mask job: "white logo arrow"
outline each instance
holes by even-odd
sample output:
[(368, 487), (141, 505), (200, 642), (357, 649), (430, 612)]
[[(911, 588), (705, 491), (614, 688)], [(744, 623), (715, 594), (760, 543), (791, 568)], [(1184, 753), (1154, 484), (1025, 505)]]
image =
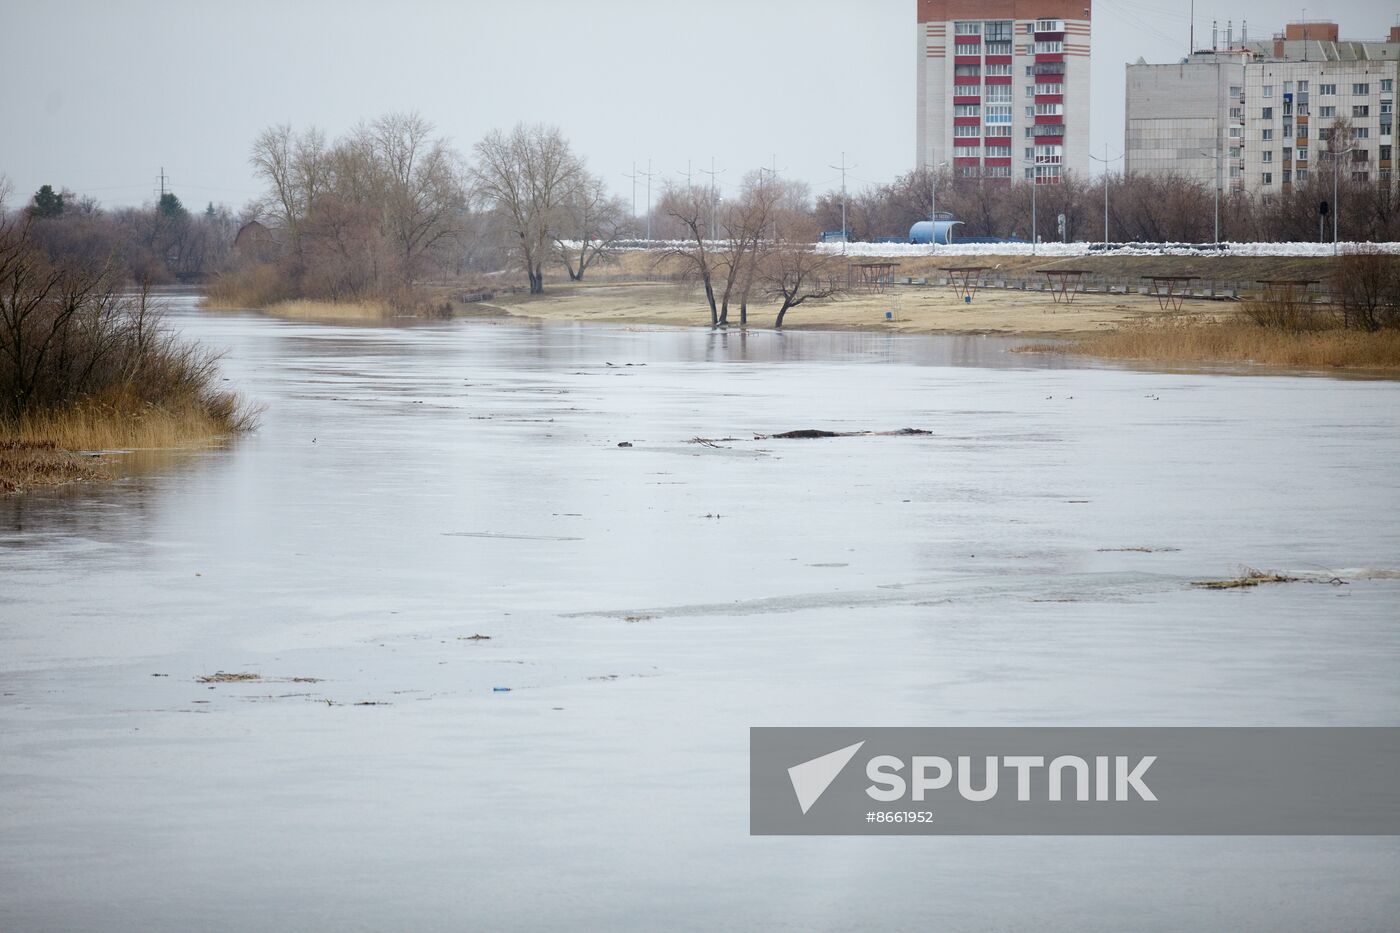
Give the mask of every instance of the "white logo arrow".
[(862, 741), (791, 767), (788, 771), (801, 811), (805, 815), (864, 744)]

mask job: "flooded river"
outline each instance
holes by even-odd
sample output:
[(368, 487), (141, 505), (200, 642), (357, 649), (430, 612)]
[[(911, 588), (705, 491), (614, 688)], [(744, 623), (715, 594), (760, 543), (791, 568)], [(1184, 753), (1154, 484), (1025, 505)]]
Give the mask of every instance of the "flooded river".
[[(398, 327), (339, 327), (196, 311), (188, 298), (172, 314), (183, 333), (226, 351), (224, 375), (264, 411), (258, 433), (216, 450), (132, 459), (129, 476), (108, 485), (0, 499), (0, 929), (19, 931), (678, 929), (1390, 929), (1400, 911), (1400, 842), (1393, 838), (753, 838), (748, 835), (748, 727), (766, 725), (1400, 725), (1400, 384), (1305, 377), (1150, 373), (1009, 352), (1003, 339), (842, 333), (732, 333), (484, 320)], [(1244, 566), (1305, 576), (1305, 581), (1223, 592), (1192, 588), (1192, 581), (1235, 576)], [(784, 430), (884, 431), (911, 427), (930, 435), (754, 440)]]

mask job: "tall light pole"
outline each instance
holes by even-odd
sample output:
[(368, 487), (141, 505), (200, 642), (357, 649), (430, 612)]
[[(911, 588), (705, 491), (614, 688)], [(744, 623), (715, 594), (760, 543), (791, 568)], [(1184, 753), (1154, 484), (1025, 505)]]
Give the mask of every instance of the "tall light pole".
[(843, 150), (840, 166), (833, 165), (829, 168), (841, 170), (842, 184), (842, 237), (843, 255), (847, 252), (848, 233), (847, 228), (847, 199), (846, 176), (847, 170), (856, 166), (846, 166), (845, 155)]
[(647, 166), (647, 170), (644, 176), (647, 180), (646, 191), (646, 197), (647, 211), (646, 220), (647, 240), (649, 244), (652, 237), (652, 207), (651, 180), (655, 172), (652, 171), (652, 159), (648, 157)]
[(1334, 194), (1332, 206), (1334, 243), (1334, 257), (1338, 252), (1338, 184), (1339, 168), (1338, 163), (1341, 157), (1359, 150), (1361, 147), (1354, 146), (1333, 154), (1334, 170)]
[(1032, 184), (1032, 226), (1031, 230), (1032, 252), (1033, 256), (1037, 254), (1038, 231), (1036, 193), (1039, 183), (1038, 167), (1041, 163), (1042, 156), (1034, 156), (1032, 160), (1023, 160), (1023, 164), (1032, 166), (1031, 180)]
[(1104, 191), (1104, 243), (1107, 244), (1109, 239), (1109, 171), (1108, 167), (1111, 162), (1124, 158), (1122, 154), (1117, 157), (1109, 158), (1108, 153), (1108, 144), (1105, 142), (1105, 156), (1101, 159), (1091, 154), (1090, 158), (1104, 163), (1103, 177)]
[(1219, 199), (1221, 187), (1221, 162), (1222, 154), (1218, 148), (1215, 152), (1208, 152), (1200, 150), (1201, 155), (1214, 159), (1215, 171), (1214, 200), (1214, 242), (1217, 246), (1220, 242)]
[(939, 169), (947, 165), (947, 161), (940, 163), (936, 161), (935, 150), (931, 150), (930, 178), (931, 186), (930, 243), (930, 252), (932, 256), (936, 251), (936, 231), (937, 219), (936, 198), (938, 175)]

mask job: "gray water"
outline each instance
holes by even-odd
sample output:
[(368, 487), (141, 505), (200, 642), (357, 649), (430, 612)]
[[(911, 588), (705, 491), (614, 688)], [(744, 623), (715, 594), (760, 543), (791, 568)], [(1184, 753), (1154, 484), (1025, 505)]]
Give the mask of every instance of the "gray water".
[[(340, 327), (198, 311), (181, 299), (172, 318), (185, 334), (227, 351), (223, 373), (264, 411), (259, 431), (219, 449), (134, 459), (118, 483), (0, 499), (0, 930), (930, 929), (1391, 929), (1400, 910), (1400, 846), (1394, 838), (749, 838), (748, 727), (768, 725), (1400, 725), (1400, 384), (1305, 377), (1148, 373), (1008, 352), (1008, 340), (839, 333), (744, 334), (491, 320), (397, 327)], [(1236, 575), (1243, 566), (1349, 581), (1204, 592), (1190, 582)], [(844, 431), (925, 428), (930, 436), (755, 441), (753, 436), (810, 427)], [(260, 682), (207, 685), (196, 679), (222, 671), (259, 673)]]

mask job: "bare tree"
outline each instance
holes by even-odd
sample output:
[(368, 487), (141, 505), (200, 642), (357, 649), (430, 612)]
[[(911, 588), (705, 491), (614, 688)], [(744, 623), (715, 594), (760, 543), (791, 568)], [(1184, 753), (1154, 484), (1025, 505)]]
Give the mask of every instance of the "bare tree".
[(509, 134), (493, 131), (475, 145), (477, 164), (473, 172), (477, 193), (502, 215), (511, 233), (513, 252), (526, 270), (531, 294), (543, 293), (543, 266), (553, 255), (554, 233), (562, 206), (572, 198), (586, 178), (583, 165), (557, 127), (516, 125)]
[(787, 313), (792, 309), (808, 301), (818, 301), (838, 297), (845, 289), (845, 283), (840, 273), (838, 257), (814, 251), (808, 244), (788, 242), (776, 246), (767, 252), (757, 269), (757, 282), (763, 296), (780, 304), (774, 326), (781, 329)]
[(609, 196), (601, 178), (586, 174), (579, 184), (560, 206), (554, 232), (554, 241), (560, 260), (565, 266), (572, 281), (581, 281), (592, 263), (600, 260), (605, 262), (614, 255), (616, 243), (633, 232), (627, 206), (619, 198)]
[(249, 162), (270, 187), (269, 211), (280, 220), (290, 239), (293, 250), (300, 254), (300, 233), (302, 222), (329, 186), (331, 178), (331, 165), (324, 134), (313, 126), (298, 134), (287, 123), (265, 129), (254, 142)]
[(661, 200), (661, 209), (684, 230), (684, 238), (678, 241), (658, 257), (658, 263), (668, 258), (680, 259), (686, 276), (693, 281), (699, 281), (703, 286), (710, 313), (712, 327), (720, 324), (714, 286), (717, 258), (712, 245), (710, 225), (711, 205), (709, 189), (689, 185), (685, 187), (670, 186), (664, 191)]
[(376, 119), (367, 129), (369, 140), (367, 148), (374, 155), (374, 166), (379, 177), (386, 232), (397, 248), (403, 283), (410, 286), (420, 272), (425, 256), (460, 234), (458, 219), (466, 205), (460, 177), (459, 158), (443, 138), (432, 138), (433, 125), (416, 113), (395, 113)]

